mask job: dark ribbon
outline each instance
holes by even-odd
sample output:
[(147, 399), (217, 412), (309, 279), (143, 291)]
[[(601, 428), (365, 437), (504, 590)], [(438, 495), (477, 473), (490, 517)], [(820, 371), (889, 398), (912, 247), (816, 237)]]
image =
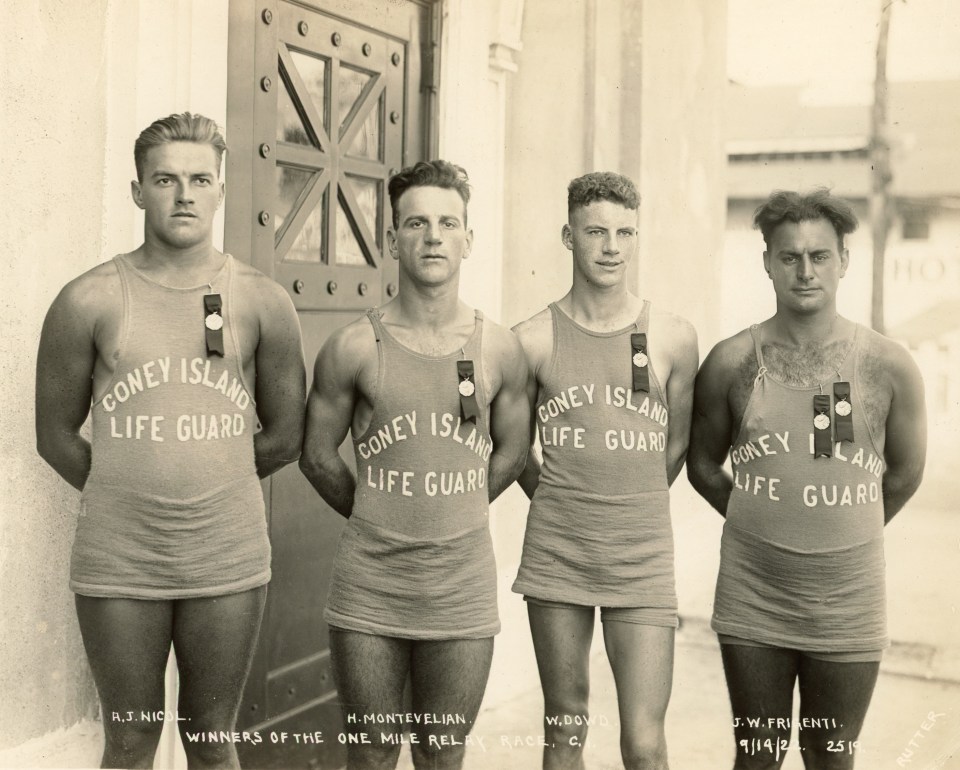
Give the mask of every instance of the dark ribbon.
[(458, 388), (463, 422), (475, 421), (479, 417), (480, 411), (476, 396), (476, 388), (474, 366), (473, 360), (459, 360), (457, 364), (458, 378)]
[[(205, 315), (204, 319), (207, 356), (216, 355), (223, 357), (225, 353), (223, 339), (222, 303), (220, 294), (208, 294), (203, 296)], [(211, 328), (211, 325), (216, 326), (219, 321), (218, 328)], [(218, 321), (209, 320), (215, 316)]]
[[(631, 356), (632, 378), (633, 391), (638, 391), (649, 392), (649, 359), (647, 351), (647, 342), (645, 333), (633, 333), (631, 336)], [(641, 354), (645, 359), (642, 366), (638, 366), (636, 362), (637, 354)]]
[(850, 382), (839, 381), (834, 384), (833, 392), (835, 401), (834, 405), (835, 421), (835, 435), (836, 441), (854, 442), (851, 393)]
[[(825, 457), (832, 457), (831, 402), (830, 396), (825, 394), (818, 394), (813, 396), (814, 418), (814, 458)], [(818, 427), (819, 422), (824, 427)]]

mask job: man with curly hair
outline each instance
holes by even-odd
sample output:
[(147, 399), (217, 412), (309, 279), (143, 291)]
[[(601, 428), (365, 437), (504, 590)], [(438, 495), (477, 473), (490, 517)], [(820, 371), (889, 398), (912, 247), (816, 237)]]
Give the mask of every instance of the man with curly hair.
[[(347, 730), (357, 738), (348, 744), (348, 768), (394, 767), (401, 747), (368, 727), (409, 712), (403, 697), (405, 682), (410, 678), (414, 721), (402, 720), (393, 732), (409, 732), (415, 767), (459, 768), (489, 675), (494, 636), (499, 630), (496, 576), (487, 505), (512, 483), (524, 465), (528, 416), (523, 355), (515, 336), (459, 300), (461, 262), (469, 257), (474, 235), (467, 225), (468, 181), (462, 168), (437, 159), (402, 170), (388, 182), (393, 218), (387, 239), (390, 256), (399, 261), (399, 296), (336, 332), (319, 351), (310, 394), (301, 469), (327, 503), (348, 520), (339, 543), (326, 610), (334, 670)], [(349, 431), (352, 435), (357, 469), (355, 475), (337, 451)]]
[(568, 220), (560, 235), (573, 260), (573, 284), (567, 295), (515, 328), (528, 360), (528, 398), (536, 413), (530, 432), (542, 449), (542, 464), (532, 447), (519, 482), (531, 501), (519, 573), (513, 588), (525, 597), (544, 696), (545, 768), (580, 768), (588, 721), (589, 659), (596, 611), (599, 605), (606, 649), (617, 688), (621, 727), (620, 746), (625, 768), (667, 768), (664, 721), (672, 685), (674, 634), (678, 623), (668, 489), (684, 464), (698, 355), (695, 330), (684, 318), (656, 309), (629, 291), (628, 266), (637, 257), (639, 195), (630, 179), (614, 173), (592, 173), (571, 181), (568, 191)]
[(884, 585), (883, 529), (917, 489), (924, 468), (926, 435), (923, 383), (917, 367), (902, 346), (837, 314), (836, 296), (850, 260), (843, 240), (858, 224), (850, 205), (821, 188), (808, 193), (776, 191), (755, 212), (754, 223), (764, 238), (763, 263), (776, 296), (776, 314), (713, 347), (697, 377), (688, 471), (691, 484), (725, 518), (712, 625), (719, 637), (732, 708), (737, 746), (735, 768), (780, 768), (790, 738), (794, 686), (799, 682), (801, 726), (798, 742), (807, 768), (852, 768), (857, 739), (871, 698), (887, 636)]

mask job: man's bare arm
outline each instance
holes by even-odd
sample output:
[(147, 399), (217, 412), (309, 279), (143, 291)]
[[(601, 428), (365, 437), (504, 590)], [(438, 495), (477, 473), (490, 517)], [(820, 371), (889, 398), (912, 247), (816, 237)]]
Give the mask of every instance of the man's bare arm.
[(924, 386), (919, 369), (908, 353), (896, 343), (888, 342), (891, 348), (889, 367), (892, 383), (892, 397), (885, 428), (884, 460), (886, 468), (882, 481), (885, 523), (889, 523), (916, 491), (921, 483), (926, 457), (927, 434)]
[(686, 459), (689, 445), (695, 380), (699, 363), (699, 357), (696, 332), (687, 320), (676, 318), (673, 325), (675, 330), (670, 339), (674, 360), (666, 386), (666, 395), (669, 407), (669, 420), (666, 457), (668, 484), (672, 484), (679, 475)]
[(529, 411), (529, 445), (524, 467), (519, 476), (517, 482), (528, 498), (532, 499), (539, 483), (541, 461), (535, 450), (537, 425), (535, 408), (539, 392), (538, 370), (540, 363), (540, 349), (546, 340), (540, 339), (542, 330), (539, 315), (514, 327), (513, 331), (520, 343), (526, 360), (527, 374), (526, 393)]
[(256, 354), (256, 391), (257, 413), (262, 430), (254, 436), (254, 448), (257, 471), (260, 478), (264, 478), (297, 459), (301, 450), (305, 404), (305, 368), (303, 360), (300, 329), (296, 311), (286, 292), (280, 286), (262, 276), (258, 281), (258, 295), (261, 306), (260, 317), (260, 334)]
[(696, 491), (715, 509), (724, 517), (733, 485), (733, 480), (723, 467), (730, 446), (733, 420), (730, 410), (728, 396), (730, 379), (729, 364), (725, 362), (721, 347), (729, 343), (719, 343), (707, 357), (696, 378), (690, 439), (687, 461), (687, 472), (689, 481)]
[(64, 288), (49, 309), (43, 325), (37, 359), (35, 403), (37, 452), (61, 477), (78, 490), (82, 490), (89, 474), (91, 462), (91, 446), (79, 433), (90, 409), (92, 388), (92, 375), (97, 355), (88, 311), (84, 303), (87, 281), (82, 277)]
[(357, 479), (339, 453), (339, 448), (349, 431), (357, 400), (357, 385), (358, 357), (352, 349), (351, 341), (357, 333), (356, 327), (349, 326), (337, 331), (324, 345), (316, 359), (313, 384), (308, 395), (303, 447), (299, 463), (300, 469), (323, 499), (342, 516), (349, 518), (352, 512)]
[(489, 500), (493, 501), (524, 471), (529, 445), (530, 406), (528, 398), (528, 367), (519, 342), (512, 333), (504, 329), (496, 328), (496, 358), (499, 362), (501, 373), (501, 385), (490, 406), (490, 428), (493, 450), (489, 460), (488, 483)]

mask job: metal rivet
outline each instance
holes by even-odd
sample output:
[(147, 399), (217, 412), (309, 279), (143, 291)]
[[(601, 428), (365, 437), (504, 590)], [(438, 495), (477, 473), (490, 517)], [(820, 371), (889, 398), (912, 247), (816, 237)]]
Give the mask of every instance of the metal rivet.
[(288, 694), (292, 696), (296, 693), (296, 689), (293, 685), (288, 688)]
[(331, 37), (331, 40), (334, 46), (339, 46), (342, 39), (340, 33), (334, 32)]
[(328, 293), (333, 294), (336, 292), (338, 287), (336, 281), (329, 281), (327, 285), (327, 289)]
[(270, 213), (266, 211), (261, 211), (258, 216), (258, 220), (261, 225), (265, 226), (269, 224), (271, 217)]
[(250, 709), (251, 712), (256, 712), (259, 708), (258, 704), (254, 703), (255, 704), (251, 704)]
[(264, 9), (261, 15), (263, 22), (268, 25), (272, 23), (273, 17), (272, 11), (269, 9)]
[(305, 286), (304, 282), (299, 279), (294, 282), (293, 287), (294, 291), (299, 294), (303, 293)]
[(399, 122), (400, 116), (400, 114), (396, 111), (392, 111), (390, 114), (390, 118), (391, 122), (395, 124)]
[(361, 296), (365, 296), (368, 290), (368, 286), (365, 282), (361, 282), (358, 286), (358, 292)]
[(368, 43), (364, 43), (362, 46), (362, 52), (364, 56), (369, 56), (372, 51), (372, 46)]
[(394, 52), (391, 57), (391, 61), (394, 66), (399, 66), (401, 60), (400, 53)]
[(270, 77), (264, 76), (260, 82), (261, 89), (265, 92), (269, 92), (272, 87), (272, 81)]
[(298, 23), (298, 32), (303, 36), (308, 35), (309, 27), (306, 21), (302, 21)]
[(264, 158), (267, 158), (271, 153), (271, 149), (270, 145), (266, 143), (262, 143), (259, 148), (260, 155)]
[(392, 283), (388, 283), (386, 290), (388, 296), (392, 297), (396, 295), (398, 288), (396, 284)]

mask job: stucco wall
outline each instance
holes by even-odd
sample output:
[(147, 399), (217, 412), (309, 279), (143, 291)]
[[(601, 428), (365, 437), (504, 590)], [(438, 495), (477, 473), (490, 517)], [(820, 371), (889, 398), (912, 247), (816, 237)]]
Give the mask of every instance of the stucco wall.
[(36, 349), (45, 311), (63, 284), (98, 261), (101, 243), (103, 155), (101, 147), (105, 128), (104, 79), (104, 30), (107, 0), (85, 2), (14, 0), (4, 5), (7, 22), (0, 27), (0, 47), (4, 87), (0, 92), (5, 151), (0, 229), (5, 235), (1, 261), (5, 296), (0, 307), (3, 408), (0, 412), (3, 466), (0, 506), (0, 573), (4, 617), (0, 637), (0, 749), (96, 714), (97, 701), (86, 665), (66, 580), (78, 495), (41, 462), (35, 451), (33, 398)]

